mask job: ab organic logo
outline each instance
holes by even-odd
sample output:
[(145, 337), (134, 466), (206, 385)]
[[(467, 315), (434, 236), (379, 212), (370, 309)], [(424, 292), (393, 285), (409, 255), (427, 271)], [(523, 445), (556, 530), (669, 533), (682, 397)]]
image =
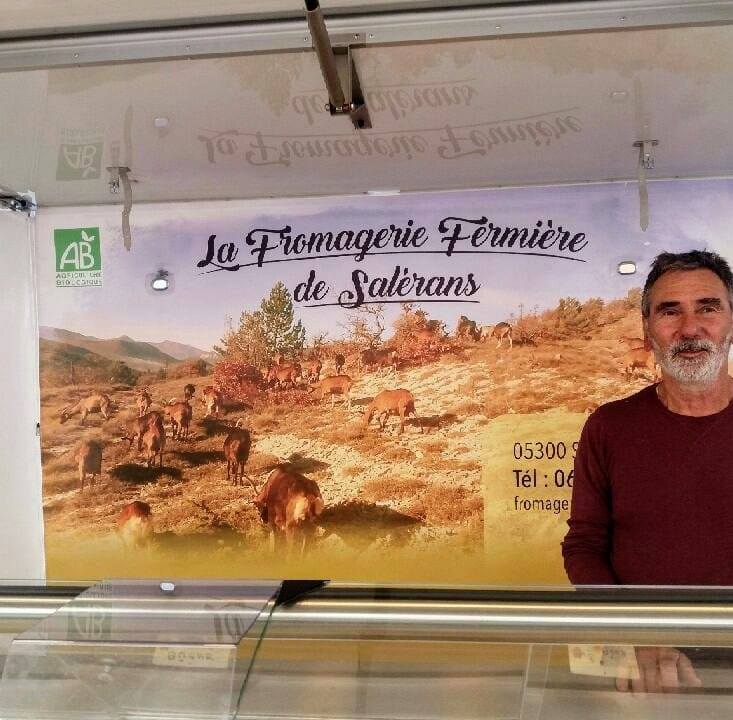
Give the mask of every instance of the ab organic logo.
[(56, 265), (56, 287), (73, 287), (102, 286), (101, 248), (99, 228), (58, 229), (54, 230), (54, 238)]
[(93, 142), (84, 144), (60, 144), (56, 180), (89, 180), (101, 178), (101, 171), (103, 147), (103, 142)]

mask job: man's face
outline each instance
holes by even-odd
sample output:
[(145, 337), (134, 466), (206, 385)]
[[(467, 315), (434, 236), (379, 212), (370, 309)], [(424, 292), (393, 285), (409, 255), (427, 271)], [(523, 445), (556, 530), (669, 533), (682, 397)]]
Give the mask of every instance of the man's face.
[(713, 382), (724, 369), (727, 373), (727, 361), (733, 327), (733, 318), (729, 297), (725, 286), (715, 273), (705, 268), (687, 271), (671, 271), (663, 275), (655, 282), (650, 291), (650, 315), (644, 321), (644, 329), (647, 346), (652, 348), (664, 373), (681, 383), (703, 384)]

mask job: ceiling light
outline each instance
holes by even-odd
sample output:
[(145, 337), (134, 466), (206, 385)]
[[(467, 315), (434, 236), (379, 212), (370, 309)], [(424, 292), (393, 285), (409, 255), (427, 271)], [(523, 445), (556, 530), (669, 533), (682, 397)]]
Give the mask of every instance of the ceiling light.
[(162, 292), (168, 290), (170, 286), (169, 273), (164, 270), (159, 270), (152, 278), (150, 285), (153, 290), (157, 292)]
[(391, 196), (400, 194), (400, 188), (385, 188), (383, 189), (375, 189), (367, 190), (366, 193), (367, 195), (376, 196)]
[(629, 95), (628, 91), (622, 90), (616, 90), (618, 91), (613, 91), (609, 94), (610, 98), (614, 102), (619, 102), (617, 103), (623, 102), (627, 100)]
[(169, 118), (165, 117), (156, 117), (154, 120), (154, 124), (155, 128), (162, 129), (169, 127)]
[(619, 274), (624, 275), (630, 275), (636, 273), (637, 268), (635, 262), (631, 261), (623, 261), (618, 264), (617, 270)]

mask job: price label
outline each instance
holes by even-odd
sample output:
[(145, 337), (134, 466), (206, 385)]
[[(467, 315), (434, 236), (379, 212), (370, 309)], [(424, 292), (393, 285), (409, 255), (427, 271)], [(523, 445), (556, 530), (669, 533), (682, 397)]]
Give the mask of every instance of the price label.
[(574, 674), (631, 679), (638, 679), (640, 675), (634, 649), (632, 645), (582, 645), (577, 644), (568, 646), (569, 664), (570, 671)]
[(194, 668), (227, 668), (232, 658), (232, 651), (227, 649), (219, 648), (173, 647), (160, 647), (154, 649), (153, 664), (159, 666), (166, 666)]

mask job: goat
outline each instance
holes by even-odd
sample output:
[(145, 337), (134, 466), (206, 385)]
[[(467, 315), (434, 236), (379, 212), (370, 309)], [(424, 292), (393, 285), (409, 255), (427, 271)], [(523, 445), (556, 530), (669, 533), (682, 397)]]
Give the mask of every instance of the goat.
[(125, 549), (138, 549), (148, 546), (151, 540), (153, 532), (152, 525), (152, 515), (150, 505), (144, 502), (136, 500), (124, 506), (117, 517), (117, 532)]
[(223, 408), (224, 401), (223, 394), (212, 386), (206, 386), (203, 391), (201, 401), (206, 406), (207, 412), (207, 416), (213, 416), (218, 418), (220, 412)]
[(326, 395), (330, 395), (332, 407), (335, 405), (335, 395), (343, 395), (345, 399), (347, 410), (351, 410), (351, 402), (350, 391), (353, 385), (352, 379), (347, 375), (338, 375), (334, 376), (328, 376), (313, 384), (309, 388), (309, 393), (320, 389), (320, 399), (323, 399)]
[(142, 445), (145, 455), (147, 467), (154, 467), (156, 455), (159, 455), (159, 464), (162, 469), (163, 465), (163, 454), (165, 446), (166, 436), (164, 427), (162, 421), (150, 426), (144, 431), (141, 440)]
[(497, 348), (501, 347), (504, 339), (506, 338), (509, 344), (509, 348), (513, 349), (512, 327), (509, 323), (501, 322), (494, 325), (486, 325), (480, 327), (479, 338), (481, 342), (495, 338), (497, 339)]
[(336, 353), (333, 357), (334, 364), (335, 370), (336, 375), (340, 375), (346, 362), (346, 359), (344, 355), (340, 353)]
[(320, 375), (323, 366), (320, 359), (310, 360), (304, 361), (301, 366), (301, 371), (302, 377), (306, 380), (319, 381)]
[(74, 406), (67, 406), (61, 410), (60, 423), (65, 423), (69, 418), (78, 413), (81, 413), (81, 423), (83, 426), (87, 416), (91, 413), (99, 412), (105, 420), (109, 419), (112, 406), (112, 402), (108, 395), (102, 393), (92, 395), (79, 401)]
[(257, 493), (257, 487), (251, 478), (244, 473), (244, 467), (248, 459), (251, 447), (251, 433), (245, 428), (241, 427), (242, 420), (239, 419), (224, 441), (223, 449), (224, 455), (227, 465), (227, 480), (230, 481), (232, 476), (234, 485), (244, 485), (243, 478), (246, 477), (252, 486), (255, 493)]
[(93, 440), (83, 440), (79, 446), (75, 454), (74, 458), (78, 465), (80, 484), (80, 490), (83, 491), (85, 480), (87, 474), (91, 474), (90, 485), (94, 485), (96, 480), (96, 476), (101, 474), (102, 452), (103, 447), (101, 443)]
[(152, 405), (152, 398), (149, 392), (148, 388), (147, 388), (140, 391), (136, 396), (136, 403), (138, 410), (138, 416), (142, 417), (144, 415), (149, 412), (150, 408)]
[(194, 395), (196, 389), (194, 385), (189, 383), (184, 386), (183, 394), (184, 392), (184, 399), (188, 402), (190, 402)]
[(268, 370), (266, 379), (268, 384), (273, 384), (279, 389), (284, 387), (289, 384), (291, 387), (295, 387), (297, 378), (301, 375), (301, 366), (297, 363), (287, 363), (289, 364), (272, 365)]
[(467, 339), (476, 341), (480, 339), (480, 334), (476, 322), (470, 319), (465, 316), (461, 315), (457, 324), (455, 332), (456, 339)]
[(368, 369), (374, 367), (379, 370), (385, 367), (391, 368), (392, 372), (396, 372), (398, 360), (397, 352), (390, 348), (384, 348), (380, 349), (366, 349), (361, 352), (359, 358), (359, 364), (362, 369)]
[(172, 439), (178, 439), (187, 440), (189, 436), (190, 425), (192, 417), (192, 406), (187, 402), (178, 402), (174, 399), (171, 399), (164, 409), (165, 416), (170, 421), (172, 430)]
[[(372, 417), (376, 414), (380, 429), (385, 429), (386, 419), (390, 414), (398, 414), (400, 418), (399, 434), (403, 434), (406, 415), (416, 415), (413, 395), (407, 389), (397, 389), (393, 390), (384, 390), (377, 394), (365, 409), (364, 418), (364, 427), (368, 427)], [(423, 426), (419, 423), (420, 431), (424, 432)]]
[(285, 466), (278, 466), (271, 472), (265, 484), (253, 501), (263, 522), (270, 527), (272, 547), (274, 550), (278, 538), (284, 537), (288, 550), (291, 551), (298, 535), (301, 535), (300, 554), (304, 553), (308, 537), (314, 529), (314, 521), (324, 510), (324, 503), (317, 483)]
[(636, 369), (649, 370), (656, 379), (659, 375), (654, 354), (651, 350), (647, 350), (644, 347), (629, 349), (621, 358), (622, 366), (622, 372), (632, 378)]
[(284, 353), (280, 352), (273, 357), (272, 363), (276, 365), (282, 365), (285, 361), (285, 357)]
[(152, 411), (142, 416), (137, 417), (129, 421), (124, 425), (120, 425), (123, 432), (123, 439), (128, 439), (130, 449), (134, 441), (138, 439), (138, 452), (142, 451), (142, 436), (148, 428), (157, 424), (163, 427), (163, 417), (161, 413), (157, 411)]

